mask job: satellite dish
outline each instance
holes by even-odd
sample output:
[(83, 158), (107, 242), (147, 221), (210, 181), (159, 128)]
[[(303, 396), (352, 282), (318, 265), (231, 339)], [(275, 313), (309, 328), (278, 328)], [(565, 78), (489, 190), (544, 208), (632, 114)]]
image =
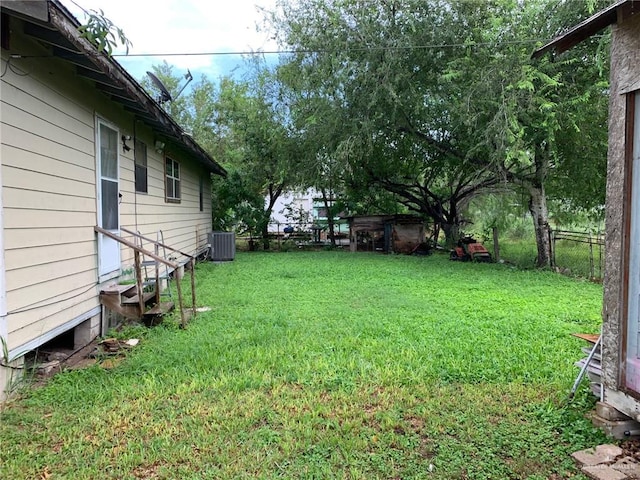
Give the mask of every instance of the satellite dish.
[(172, 99), (171, 95), (168, 90), (160, 80), (160, 79), (151, 72), (147, 70), (147, 74), (156, 88), (160, 89), (160, 94), (157, 100), (160, 105), (168, 101), (171, 101)]

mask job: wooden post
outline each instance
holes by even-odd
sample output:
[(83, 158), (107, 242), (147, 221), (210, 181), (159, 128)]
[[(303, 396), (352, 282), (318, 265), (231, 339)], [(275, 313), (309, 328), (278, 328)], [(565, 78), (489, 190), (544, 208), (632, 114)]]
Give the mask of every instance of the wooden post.
[(192, 301), (192, 306), (193, 316), (195, 319), (196, 313), (196, 300), (195, 277), (195, 260), (193, 257), (190, 261), (191, 279)]
[(493, 238), (494, 260), (495, 262), (499, 262), (500, 260), (499, 243), (499, 237), (498, 230), (497, 226), (492, 228)]
[(603, 277), (603, 269), (604, 271), (602, 252), (604, 242), (604, 238), (600, 236), (602, 235), (598, 232), (598, 243), (599, 265), (599, 273), (598, 278), (602, 279)]
[(177, 269), (173, 271), (176, 278), (176, 285), (179, 305), (181, 318), (181, 328), (186, 328), (186, 319), (185, 315), (183, 302), (181, 288), (181, 279), (177, 277), (179, 277)]
[(555, 231), (549, 227), (548, 232), (549, 245), (550, 255), (550, 267), (554, 268), (556, 267), (555, 240)]
[[(155, 265), (155, 299), (156, 305), (160, 306), (160, 287), (159, 268), (160, 264), (156, 260)], [(155, 246), (155, 254), (159, 256), (159, 248), (157, 244)], [(168, 283), (168, 278), (167, 281)]]
[(142, 277), (140, 258), (140, 253), (138, 250), (134, 250), (134, 260), (136, 275), (136, 282), (140, 313), (139, 313), (141, 318), (144, 313), (145, 307), (143, 289), (141, 275)]

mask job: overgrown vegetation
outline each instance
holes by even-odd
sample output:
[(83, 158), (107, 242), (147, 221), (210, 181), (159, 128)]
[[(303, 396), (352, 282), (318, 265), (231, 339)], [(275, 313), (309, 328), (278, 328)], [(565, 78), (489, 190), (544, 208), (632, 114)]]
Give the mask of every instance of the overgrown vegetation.
[[(300, 0), (296, 2), (278, 0), (272, 12), (265, 12), (265, 26), (284, 52), (275, 66), (258, 54), (250, 59), (248, 75), (241, 79), (228, 77), (215, 84), (203, 77), (190, 94), (169, 105), (169, 111), (229, 171), (228, 179), (216, 179), (213, 191), (214, 228), (235, 229), (238, 233), (260, 234), (265, 249), (269, 247), (268, 223), (276, 200), (287, 191), (314, 189), (325, 211), (336, 214), (413, 213), (440, 229), (449, 248), (458, 240), (468, 218), (481, 222), (482, 214), (469, 215), (469, 204), (480, 202), (497, 209), (496, 222), (506, 223), (511, 210), (505, 206), (516, 196), (527, 216), (536, 245), (536, 266), (545, 267), (552, 263), (548, 229), (559, 215), (602, 214), (606, 173), (609, 34), (592, 36), (561, 55), (531, 59), (535, 49), (611, 3), (607, 0), (569, 1), (545, 0), (427, 1)], [(154, 67), (154, 71), (172, 91), (179, 81), (167, 64)]]
[(573, 405), (564, 402), (577, 371), (572, 363), (581, 356), (580, 343), (570, 332), (597, 332), (600, 320), (601, 286), (538, 271), (521, 271), (501, 265), (452, 263), (442, 256), (418, 257), (333, 252), (238, 254), (234, 263), (198, 265), (197, 282), (200, 303), (211, 307), (181, 331), (172, 321), (148, 331), (140, 345), (111, 370), (98, 366), (59, 374), (49, 383), (5, 407), (0, 416), (0, 479), (42, 478), (179, 478), (183, 479), (264, 478), (338, 478), (531, 479), (568, 478), (576, 473), (568, 454), (603, 440), (583, 416), (593, 403), (583, 388)]

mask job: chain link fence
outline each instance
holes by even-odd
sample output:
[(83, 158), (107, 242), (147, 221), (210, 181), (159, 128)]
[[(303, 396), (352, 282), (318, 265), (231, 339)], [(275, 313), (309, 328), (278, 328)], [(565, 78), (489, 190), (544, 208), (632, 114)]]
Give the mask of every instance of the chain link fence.
[[(584, 277), (596, 281), (601, 281), (604, 271), (604, 234), (600, 232), (593, 233), (563, 230), (551, 230), (550, 235), (552, 254), (551, 265), (557, 272), (567, 275)], [(269, 228), (269, 249), (277, 251), (286, 251), (296, 249), (313, 249), (330, 247), (328, 226), (315, 223), (270, 223)], [(535, 267), (536, 251), (535, 242), (525, 239), (518, 241), (500, 241), (500, 258), (524, 268), (531, 268)], [(258, 235), (239, 235), (236, 239), (236, 245), (239, 250), (250, 251), (264, 249), (264, 240)], [(335, 226), (336, 247), (346, 248), (349, 246), (349, 225), (339, 221)], [(489, 240), (486, 245), (495, 256), (495, 245)]]
[[(328, 226), (315, 223), (272, 223), (268, 224), (269, 237), (268, 242), (270, 250), (283, 251), (294, 249), (308, 249), (328, 247), (331, 245)], [(264, 239), (258, 235), (238, 235), (236, 239), (236, 248), (242, 251), (264, 250)], [(334, 226), (334, 236), (337, 247), (349, 247), (349, 225), (343, 222), (337, 222)]]
[(580, 276), (595, 280), (602, 280), (604, 272), (604, 235), (601, 231), (595, 233), (560, 230), (552, 230), (551, 235), (552, 257), (552, 266), (558, 271), (563, 274)]

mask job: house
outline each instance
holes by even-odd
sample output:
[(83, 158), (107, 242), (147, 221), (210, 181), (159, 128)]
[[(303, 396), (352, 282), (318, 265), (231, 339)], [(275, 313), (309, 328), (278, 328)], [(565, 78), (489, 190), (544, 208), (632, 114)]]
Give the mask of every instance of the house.
[[(313, 240), (318, 243), (328, 241), (329, 235), (327, 226), (328, 222), (328, 212), (322, 197), (322, 193), (312, 188), (301, 191), (288, 191), (279, 196), (273, 206), (268, 228), (270, 233), (279, 235), (284, 233), (284, 229), (288, 227), (307, 232), (313, 236)], [(346, 226), (339, 216), (335, 216), (334, 221), (335, 234), (339, 243), (346, 240)], [(329, 199), (330, 205), (336, 200)], [(265, 198), (265, 204), (268, 204), (268, 198)]]
[[(285, 192), (277, 198), (273, 206), (270, 219), (269, 232), (278, 232), (288, 225), (303, 224), (305, 228), (309, 226), (316, 217), (316, 211), (314, 207), (314, 190), (310, 189), (302, 192), (292, 191)], [(265, 204), (269, 201), (265, 198)]]
[(362, 251), (378, 251), (386, 253), (411, 253), (418, 247), (425, 242), (425, 223), (423, 219), (412, 215), (363, 215), (348, 217), (350, 241), (350, 248), (351, 252)]
[(131, 278), (136, 254), (124, 241), (138, 245), (139, 237), (125, 235), (125, 230), (156, 240), (161, 231), (163, 243), (175, 247), (169, 265), (178, 266), (189, 256), (205, 252), (211, 224), (210, 174), (227, 174), (198, 144), (177, 125), (154, 99), (112, 58), (100, 52), (78, 33), (79, 22), (56, 0), (1, 2), (0, 128), (0, 337), (3, 348), (0, 355), (0, 394), (8, 388), (13, 373), (19, 371), (25, 354), (64, 334), (73, 336), (73, 347), (85, 345), (109, 327), (99, 294), (106, 285), (117, 284), (123, 274)]
[(640, 420), (640, 0), (619, 1), (576, 26), (535, 52), (533, 56), (540, 56), (551, 50), (561, 53), (609, 26), (612, 25), (607, 183), (603, 325), (601, 335), (602, 377), (601, 401), (635, 420)]

